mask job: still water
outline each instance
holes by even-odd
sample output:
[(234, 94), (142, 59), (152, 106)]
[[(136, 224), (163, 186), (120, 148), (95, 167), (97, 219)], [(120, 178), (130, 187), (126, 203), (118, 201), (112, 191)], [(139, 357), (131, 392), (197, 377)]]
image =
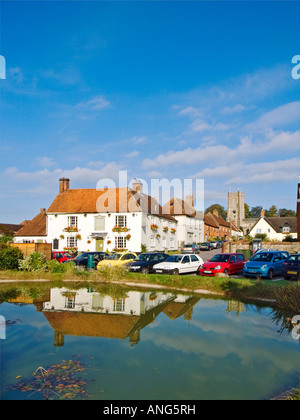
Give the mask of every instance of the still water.
[[(80, 363), (83, 368), (77, 370), (78, 365), (72, 365), (73, 372), (79, 375), (78, 382), (73, 381), (69, 388), (75, 390), (82, 385), (85, 391), (80, 394), (70, 392), (66, 398), (85, 398), (93, 400), (152, 400), (269, 399), (298, 384), (300, 369), (300, 347), (284, 324), (285, 316), (274, 312), (271, 308), (245, 304), (241, 302), (151, 291), (92, 287), (76, 288), (46, 288), (38, 289), (34, 286), (13, 290), (0, 290), (0, 315), (6, 319), (5, 339), (0, 339), (1, 400), (46, 399), (39, 386), (28, 387), (34, 382), (33, 372), (50, 372), (67, 363)], [(52, 383), (46, 397), (52, 399), (65, 398), (58, 385)], [(60, 386), (65, 386), (69, 378), (62, 378), (59, 370)]]

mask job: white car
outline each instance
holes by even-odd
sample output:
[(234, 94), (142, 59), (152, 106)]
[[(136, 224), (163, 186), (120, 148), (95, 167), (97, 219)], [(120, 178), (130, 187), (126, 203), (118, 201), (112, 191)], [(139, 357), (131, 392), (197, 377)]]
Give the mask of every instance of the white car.
[(194, 273), (198, 271), (199, 267), (201, 267), (204, 262), (202, 258), (195, 254), (187, 255), (181, 255), (183, 254), (177, 255), (177, 254), (171, 256), (161, 263), (154, 265), (153, 269), (155, 273), (164, 274), (175, 274)]

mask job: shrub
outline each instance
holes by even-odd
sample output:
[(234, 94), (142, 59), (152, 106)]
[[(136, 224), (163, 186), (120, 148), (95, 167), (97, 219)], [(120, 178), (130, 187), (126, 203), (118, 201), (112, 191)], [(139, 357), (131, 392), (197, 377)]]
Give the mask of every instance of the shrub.
[(18, 269), (18, 261), (23, 259), (23, 255), (21, 251), (17, 248), (4, 244), (0, 244), (0, 270), (14, 270)]

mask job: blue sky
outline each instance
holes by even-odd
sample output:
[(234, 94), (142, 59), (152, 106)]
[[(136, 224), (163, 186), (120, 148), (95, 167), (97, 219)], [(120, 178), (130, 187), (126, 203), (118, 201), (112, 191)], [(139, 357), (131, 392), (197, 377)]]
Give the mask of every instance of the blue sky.
[(94, 188), (101, 177), (117, 180), (120, 170), (128, 171), (128, 180), (137, 177), (149, 182), (154, 178), (205, 179), (205, 207), (217, 202), (227, 207), (227, 191), (243, 190), (250, 207), (260, 205), (268, 209), (273, 203), (280, 208), (296, 208), (296, 194), (300, 171), (300, 81), (291, 77), (293, 56), (300, 54), (299, 35), (300, 2), (204, 2), (200, 1), (186, 2), (175, 1), (159, 2), (107, 2), (14, 1), (0, 3), (1, 28), (0, 53), (6, 60), (6, 80), (0, 80), (1, 104), (0, 146), (1, 202), (0, 222), (17, 223), (34, 217), (41, 207), (48, 207), (58, 192), (58, 179), (63, 176), (71, 178), (71, 188)]

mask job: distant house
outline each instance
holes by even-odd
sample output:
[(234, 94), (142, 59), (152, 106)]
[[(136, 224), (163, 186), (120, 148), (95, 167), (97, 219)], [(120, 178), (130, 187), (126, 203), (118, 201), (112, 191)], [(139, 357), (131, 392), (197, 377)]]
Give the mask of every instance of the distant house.
[(172, 216), (164, 213), (162, 208), (156, 200), (142, 192), (142, 185), (138, 182), (134, 184), (132, 189), (127, 187), (121, 188), (111, 188), (99, 190), (95, 189), (69, 189), (69, 179), (62, 178), (59, 182), (59, 192), (47, 211), (43, 211), (24, 227), (15, 237), (15, 241), (19, 242), (34, 241), (44, 241), (52, 244), (53, 249), (60, 250), (68, 249), (82, 251), (107, 251), (126, 249), (135, 252), (140, 252), (142, 243), (149, 250), (175, 250), (177, 246), (177, 220)]
[(229, 239), (233, 236), (241, 236), (242, 234), (241, 230), (232, 222), (227, 221), (220, 216), (217, 210), (213, 210), (213, 213), (210, 212), (204, 215), (204, 238), (206, 242), (211, 238), (218, 239), (216, 238), (223, 239)]
[(176, 219), (178, 223), (177, 230), (177, 236), (178, 248), (185, 244), (198, 243), (203, 242), (204, 236), (204, 228), (203, 213), (198, 211), (194, 207), (194, 202), (192, 196), (188, 196), (183, 200), (174, 197), (167, 203), (163, 207), (163, 212), (172, 216)]
[(266, 234), (270, 240), (278, 241), (282, 241), (288, 236), (290, 236), (297, 240), (297, 217), (266, 217), (263, 210), (261, 217), (254, 225), (250, 231), (250, 236), (254, 237), (259, 234)]
[(43, 243), (47, 241), (47, 220), (46, 209), (42, 208), (39, 214), (31, 220), (25, 222), (21, 229), (16, 232), (14, 236), (14, 241), (16, 242), (29, 243), (33, 242), (38, 243)]
[(19, 224), (12, 224), (0, 223), (0, 237), (2, 237), (8, 235), (13, 235), (16, 233), (23, 227), (22, 224), (18, 225)]

